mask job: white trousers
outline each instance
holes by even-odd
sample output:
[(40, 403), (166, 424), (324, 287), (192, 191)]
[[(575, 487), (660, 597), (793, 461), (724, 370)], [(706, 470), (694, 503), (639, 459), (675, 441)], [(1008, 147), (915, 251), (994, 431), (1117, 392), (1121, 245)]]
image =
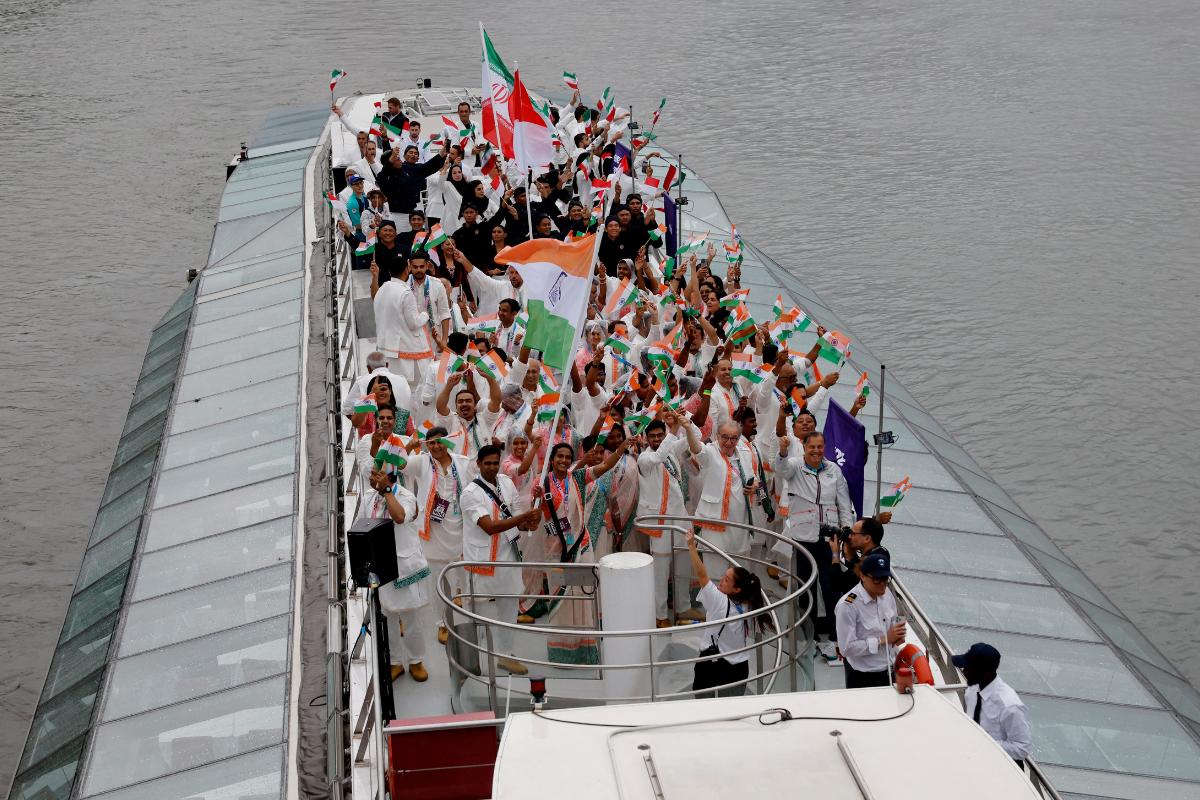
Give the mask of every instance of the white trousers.
[[(426, 607), (400, 612), (386, 613), (391, 665), (413, 664), (423, 662), (426, 656), (423, 612)], [(405, 634), (401, 635), (399, 622), (403, 622)]]

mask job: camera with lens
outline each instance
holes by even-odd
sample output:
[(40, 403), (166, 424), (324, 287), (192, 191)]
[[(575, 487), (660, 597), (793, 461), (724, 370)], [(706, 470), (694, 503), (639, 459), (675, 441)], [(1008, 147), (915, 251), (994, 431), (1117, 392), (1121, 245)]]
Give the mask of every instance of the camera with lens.
[(847, 542), (851, 533), (851, 528), (847, 526), (839, 526), (826, 524), (822, 524), (819, 529), (820, 537), (824, 540), (837, 540), (839, 544)]

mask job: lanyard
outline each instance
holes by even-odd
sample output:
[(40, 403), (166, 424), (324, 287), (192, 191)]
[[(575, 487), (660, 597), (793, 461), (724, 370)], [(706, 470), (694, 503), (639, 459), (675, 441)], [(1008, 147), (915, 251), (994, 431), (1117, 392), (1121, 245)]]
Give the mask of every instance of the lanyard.
[[(423, 282), (424, 298), (424, 310), (430, 318), (428, 324), (433, 324), (430, 302), (430, 279), (428, 275), (426, 275)], [(410, 276), (409, 281), (410, 290), (415, 286), (414, 282), (414, 278)]]

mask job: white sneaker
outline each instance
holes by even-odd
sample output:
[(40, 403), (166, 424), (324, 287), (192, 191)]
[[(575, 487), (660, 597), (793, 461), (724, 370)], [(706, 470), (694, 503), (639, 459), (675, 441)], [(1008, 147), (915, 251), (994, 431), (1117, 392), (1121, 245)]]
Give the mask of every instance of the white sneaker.
[(838, 650), (836, 642), (830, 641), (825, 642), (816, 642), (817, 651), (828, 661), (835, 661), (839, 660)]

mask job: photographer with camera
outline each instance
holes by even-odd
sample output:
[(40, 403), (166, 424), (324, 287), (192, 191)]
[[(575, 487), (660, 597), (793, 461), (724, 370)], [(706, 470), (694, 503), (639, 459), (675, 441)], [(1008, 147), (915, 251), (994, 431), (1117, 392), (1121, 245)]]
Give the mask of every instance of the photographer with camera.
[(861, 578), (859, 570), (863, 559), (869, 554), (877, 551), (886, 552), (880, 545), (884, 534), (883, 523), (891, 518), (889, 512), (885, 512), (878, 517), (865, 517), (856, 521), (853, 526), (841, 530), (836, 540), (831, 542), (833, 566), (835, 570), (836, 593), (840, 597), (854, 588)]
[[(824, 633), (833, 638), (832, 612), (837, 599), (834, 569), (829, 541), (837, 539), (840, 529), (850, 526), (855, 520), (856, 513), (850, 498), (848, 485), (839, 467), (824, 457), (824, 435), (814, 430), (804, 435), (802, 455), (790, 454), (791, 440), (786, 436), (781, 438), (777, 476), (782, 482), (781, 496), (786, 495), (789, 512), (783, 532), (810, 553), (817, 565), (820, 595), (824, 608), (824, 617), (816, 618), (816, 595), (812, 594), (814, 622), (817, 636)], [(805, 559), (797, 558), (795, 571), (801, 581), (807, 580), (810, 570)]]

